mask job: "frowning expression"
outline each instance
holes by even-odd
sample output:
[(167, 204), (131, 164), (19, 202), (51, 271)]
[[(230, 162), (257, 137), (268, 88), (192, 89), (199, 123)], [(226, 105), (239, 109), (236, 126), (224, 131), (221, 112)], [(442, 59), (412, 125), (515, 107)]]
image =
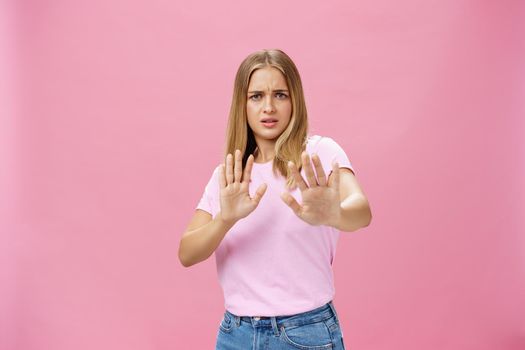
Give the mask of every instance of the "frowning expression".
[(292, 104), (287, 84), (284, 76), (278, 68), (270, 67), (264, 67), (253, 72), (248, 86), (247, 105), (247, 113), (248, 123), (256, 138), (271, 139), (276, 139), (287, 127), (291, 117), (292, 109)]

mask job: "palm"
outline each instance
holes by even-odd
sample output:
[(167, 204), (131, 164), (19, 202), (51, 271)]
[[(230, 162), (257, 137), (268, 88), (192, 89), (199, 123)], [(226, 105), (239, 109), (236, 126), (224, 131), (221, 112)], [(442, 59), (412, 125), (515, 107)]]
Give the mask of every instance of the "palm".
[(310, 224), (317, 225), (330, 222), (333, 216), (335, 211), (339, 210), (339, 206), (338, 201), (339, 197), (339, 193), (332, 188), (325, 186), (321, 187), (310, 187), (301, 192), (302, 200), (302, 204), (300, 207), (299, 217)]
[(241, 218), (245, 217), (256, 208), (257, 204), (250, 198), (247, 184), (234, 182), (226, 187), (220, 189), (220, 197), (221, 213), (229, 213), (233, 217), (237, 218)]
[(303, 168), (308, 181), (305, 181), (294, 165), (289, 166), (301, 191), (302, 202), (300, 205), (289, 193), (283, 193), (281, 198), (294, 212), (300, 219), (312, 225), (331, 225), (339, 221), (340, 209), (339, 178), (339, 169), (337, 164), (333, 165), (333, 171), (334, 181), (329, 186), (325, 174), (318, 157), (313, 158), (317, 174), (317, 177), (314, 172), (307, 153), (302, 154), (303, 164)]
[(228, 153), (225, 166), (221, 166), (219, 179), (220, 187), (220, 214), (223, 220), (231, 222), (235, 222), (251, 213), (258, 205), (262, 197), (266, 190), (266, 184), (260, 185), (252, 199), (249, 194), (249, 185), (253, 161), (253, 155), (249, 155), (243, 175), (241, 156), (241, 151), (235, 150), (235, 161), (233, 165), (232, 155)]

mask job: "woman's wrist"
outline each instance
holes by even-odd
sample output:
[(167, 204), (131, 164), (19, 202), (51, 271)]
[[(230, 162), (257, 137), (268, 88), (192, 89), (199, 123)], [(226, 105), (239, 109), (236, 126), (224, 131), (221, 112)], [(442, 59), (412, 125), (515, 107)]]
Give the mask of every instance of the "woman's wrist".
[(219, 211), (216, 216), (216, 218), (219, 222), (225, 226), (230, 227), (232, 227), (236, 222), (236, 220), (233, 220), (225, 219), (220, 211)]

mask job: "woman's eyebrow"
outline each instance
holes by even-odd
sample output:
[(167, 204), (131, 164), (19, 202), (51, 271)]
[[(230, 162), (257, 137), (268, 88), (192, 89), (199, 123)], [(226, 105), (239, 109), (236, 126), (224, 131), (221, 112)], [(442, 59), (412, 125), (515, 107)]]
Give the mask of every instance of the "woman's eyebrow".
[[(288, 90), (286, 89), (275, 89), (277, 90), (273, 90), (273, 92), (288, 92)], [(262, 93), (265, 91), (260, 91), (256, 90), (258, 91), (249, 91), (249, 93)]]

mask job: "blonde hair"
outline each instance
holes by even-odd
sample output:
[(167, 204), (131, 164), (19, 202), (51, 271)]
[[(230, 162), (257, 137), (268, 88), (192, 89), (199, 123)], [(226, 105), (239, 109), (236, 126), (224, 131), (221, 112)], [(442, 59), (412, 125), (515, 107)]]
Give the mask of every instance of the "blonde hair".
[(239, 67), (235, 78), (233, 94), (226, 133), (226, 139), (224, 155), (224, 160), (229, 152), (234, 155), (236, 149), (240, 150), (243, 155), (242, 164), (244, 170), (249, 155), (253, 153), (257, 146), (253, 133), (248, 124), (246, 107), (247, 101), (247, 92), (251, 76), (255, 70), (266, 67), (275, 67), (284, 75), (289, 90), (292, 106), (292, 112), (289, 124), (275, 142), (275, 155), (272, 168), (274, 175), (280, 174), (287, 179), (286, 186), (292, 190), (296, 185), (287, 165), (288, 161), (293, 161), (300, 171), (302, 166), (301, 154), (306, 148), (308, 129), (307, 110), (300, 75), (295, 65), (289, 56), (279, 49), (264, 49), (252, 53), (243, 60)]

